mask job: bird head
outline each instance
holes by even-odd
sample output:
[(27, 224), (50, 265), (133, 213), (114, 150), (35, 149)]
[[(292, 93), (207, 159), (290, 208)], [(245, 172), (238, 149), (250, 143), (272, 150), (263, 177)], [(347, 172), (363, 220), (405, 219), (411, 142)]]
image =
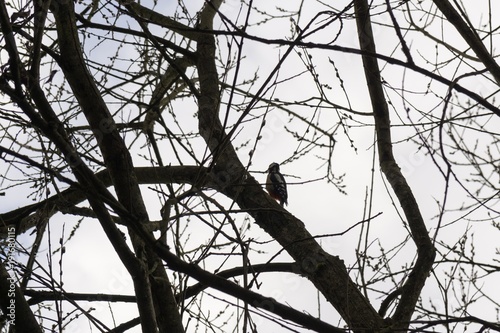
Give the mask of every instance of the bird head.
[(272, 172), (270, 171), (279, 172), (279, 164), (275, 162), (274, 162), (270, 164), (268, 169), (267, 172)]

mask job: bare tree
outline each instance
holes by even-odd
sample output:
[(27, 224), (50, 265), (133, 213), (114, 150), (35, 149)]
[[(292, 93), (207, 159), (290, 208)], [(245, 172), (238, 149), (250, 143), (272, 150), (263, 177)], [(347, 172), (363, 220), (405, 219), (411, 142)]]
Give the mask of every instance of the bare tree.
[[(500, 71), (494, 48), (499, 39), (495, 4), (476, 5), (437, 0), (425, 2), (356, 0), (329, 5), (319, 1), (289, 1), (280, 8), (271, 3), (252, 1), (145, 2), (48, 0), (1, 3), (0, 143), (2, 210), (0, 218), (3, 249), (0, 275), (1, 309), (5, 332), (68, 331), (85, 326), (104, 333), (140, 330), (144, 332), (259, 332), (264, 327), (279, 327), (285, 331), (352, 332), (454, 331), (472, 327), (480, 331), (498, 331), (499, 297), (496, 286), (499, 250), (490, 235), (498, 231), (499, 123), (500, 110), (496, 105)], [(89, 281), (79, 280), (81, 273), (66, 267), (74, 261), (87, 260), (95, 264), (87, 276), (100, 276), (97, 261), (107, 257), (125, 270), (132, 288), (104, 294)], [(338, 217), (317, 211), (310, 202), (323, 199), (349, 202), (362, 210), (343, 227), (317, 235), (313, 219), (341, 220), (343, 206), (337, 206)], [(281, 162), (291, 193), (302, 202), (291, 200), (289, 209), (301, 217), (294, 216), (264, 192), (265, 169), (272, 162)], [(307, 304), (293, 304), (294, 290), (277, 297), (265, 289), (274, 285), (273, 276), (288, 276), (309, 282), (305, 291), (317, 299), (314, 315)], [(324, 244), (349, 237), (355, 241), (339, 253)], [(419, 166), (427, 178), (423, 187), (409, 177)], [(408, 163), (404, 156), (418, 156), (429, 163)], [(376, 224), (382, 218), (395, 221), (387, 228)], [(360, 185), (364, 198), (351, 194)], [(77, 284), (94, 291), (71, 290)], [(85, 238), (85, 246), (78, 246), (78, 237)], [(416, 153), (401, 155), (402, 148)], [(96, 242), (104, 234), (105, 244)]]

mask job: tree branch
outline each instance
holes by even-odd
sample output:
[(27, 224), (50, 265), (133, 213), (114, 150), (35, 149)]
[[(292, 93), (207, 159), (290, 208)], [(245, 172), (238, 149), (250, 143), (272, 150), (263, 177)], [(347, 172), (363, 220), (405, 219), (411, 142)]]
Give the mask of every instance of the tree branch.
[[(10, 328), (17, 332), (30, 332), (37, 333), (42, 331), (35, 317), (18, 286), (15, 283), (14, 278), (10, 276), (5, 267), (4, 262), (0, 262), (0, 307), (4, 317), (9, 321), (12, 319), (13, 323)], [(8, 316), (13, 313), (14, 317)], [(14, 290), (12, 290), (12, 285), (14, 285)], [(12, 292), (15, 295), (11, 295)]]
[[(71, 88), (96, 138), (119, 200), (127, 212), (121, 216), (125, 221), (129, 222), (129, 232), (139, 264), (134, 271), (130, 271), (138, 299), (137, 305), (141, 316), (141, 324), (144, 332), (156, 333), (159, 327), (162, 331), (168, 328), (164, 317), (169, 316), (171, 320), (170, 327), (177, 332), (183, 332), (182, 323), (171, 292), (171, 288), (168, 278), (158, 257), (146, 249), (144, 243), (136, 234), (135, 229), (142, 229), (141, 224), (149, 221), (147, 211), (134, 173), (132, 159), (128, 150), (116, 127), (113, 119), (96, 85), (93, 77), (87, 69), (79, 39), (73, 1), (60, 2), (51, 7), (56, 23), (58, 42), (61, 54), (60, 65)], [(164, 298), (159, 298), (160, 293)]]
[[(382, 86), (379, 67), (376, 58), (363, 54), (362, 59), (374, 115), (380, 166), (397, 197), (408, 221), (412, 236), (417, 248), (417, 259), (412, 271), (409, 275), (402, 288), (400, 301), (393, 317), (397, 329), (407, 329), (417, 301), (434, 262), (435, 250), (429, 236), (417, 203), (412, 191), (394, 158), (392, 147), (390, 117)], [(371, 26), (371, 22), (368, 4), (366, 0), (356, 0), (354, 1), (360, 48), (363, 51), (375, 54), (376, 50)]]
[[(25, 296), (29, 296), (28, 305), (34, 305), (46, 301), (70, 299), (74, 301), (102, 302), (126, 302), (131, 303), (136, 302), (137, 298), (133, 295), (105, 294), (98, 294), (80, 293), (27, 289), (24, 293)], [(226, 279), (248, 273), (248, 269), (253, 273), (276, 272), (283, 272), (301, 274), (301, 268), (295, 263), (267, 263), (251, 265), (250, 269), (247, 267), (236, 267), (216, 273), (215, 275)], [(188, 299), (195, 296), (202, 291), (211, 286), (204, 283), (200, 282), (188, 287), (180, 293), (175, 295), (177, 300)]]
[(196, 41), (200, 38), (200, 34), (192, 28), (181, 23), (156, 11), (143, 6), (137, 3), (132, 0), (125, 0), (123, 1), (118, 1), (125, 5), (125, 7), (137, 14), (143, 19), (152, 22), (152, 23), (171, 30), (185, 37)]
[[(214, 167), (214, 172), (223, 176), (227, 181), (228, 186), (222, 188), (223, 193), (234, 200), (243, 209), (248, 210), (258, 225), (279, 242), (299, 265), (304, 268), (305, 276), (322, 292), (325, 297), (337, 310), (353, 331), (362, 331), (368, 327), (375, 328), (384, 326), (382, 319), (368, 301), (360, 292), (355, 284), (349, 277), (343, 261), (325, 252), (305, 228), (304, 223), (288, 213), (265, 193), (260, 185), (248, 174), (238, 158), (231, 143), (226, 134), (219, 119), (219, 108), (220, 98), (219, 83), (215, 61), (215, 38), (213, 34), (206, 34), (205, 38), (200, 39), (197, 45), (198, 62), (197, 66), (200, 80), (200, 90), (198, 119), (200, 132), (212, 154), (213, 160), (210, 169)], [(212, 20), (220, 1), (208, 2), (200, 17), (200, 29), (212, 30)]]
[(469, 27), (452, 5), (446, 0), (433, 0), (434, 3), (445, 16), (450, 23), (453, 24), (456, 29), (482, 62), (484, 65), (495, 79), (498, 84), (500, 84), (500, 67), (488, 51), (475, 31)]
[[(86, 189), (76, 183), (60, 193), (38, 203), (22, 207), (6, 213), (0, 214), (0, 221), (2, 221), (0, 228), (0, 235), (7, 235), (6, 228), (13, 225), (19, 228), (18, 235), (35, 226), (30, 223), (30, 215), (43, 207), (54, 214), (62, 210), (66, 207), (72, 207), (87, 199)], [(185, 184), (185, 183), (194, 185), (200, 188), (206, 187), (219, 190), (224, 183), (213, 174), (208, 174), (206, 168), (194, 166), (168, 166), (166, 167), (136, 167), (134, 170), (139, 184), (168, 184), (172, 183)], [(109, 187), (113, 184), (111, 179), (107, 170), (103, 170), (94, 175), (96, 179), (105, 187)]]
[[(302, 325), (307, 328), (319, 332), (345, 333), (345, 330), (337, 328), (327, 323), (286, 305), (280, 303), (273, 299), (244, 288), (232, 282), (227, 280), (227, 278), (243, 274), (245, 274), (247, 268), (241, 267), (237, 267), (215, 274), (210, 273), (193, 264), (189, 264), (184, 262), (167, 250), (165, 246), (161, 245), (156, 249), (169, 265), (173, 269), (184, 273), (192, 277), (201, 282), (186, 289), (181, 295), (177, 295), (178, 298), (187, 298), (192, 297), (197, 294), (202, 290), (210, 287), (228, 294), (245, 301), (253, 306), (276, 314), (292, 322)], [(29, 304), (36, 304), (43, 301), (52, 300), (59, 300), (70, 299), (74, 301), (105, 302), (136, 302), (137, 296), (101, 294), (65, 293), (49, 291), (27, 290), (25, 295), (32, 297), (29, 301)], [(257, 272), (279, 272), (301, 273), (300, 267), (293, 263), (272, 263), (252, 266), (252, 271)], [(155, 242), (153, 239), (148, 239), (150, 243)], [(137, 320), (133, 320), (134, 323), (138, 324)]]

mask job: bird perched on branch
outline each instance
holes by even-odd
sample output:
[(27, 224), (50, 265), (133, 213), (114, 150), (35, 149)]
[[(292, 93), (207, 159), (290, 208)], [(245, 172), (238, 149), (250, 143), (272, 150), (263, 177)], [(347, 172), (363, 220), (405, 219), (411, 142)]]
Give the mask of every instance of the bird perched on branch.
[(272, 198), (279, 201), (281, 206), (288, 204), (287, 201), (288, 195), (287, 191), (286, 182), (283, 176), (279, 170), (279, 164), (274, 162), (269, 165), (267, 178), (266, 185), (266, 189)]

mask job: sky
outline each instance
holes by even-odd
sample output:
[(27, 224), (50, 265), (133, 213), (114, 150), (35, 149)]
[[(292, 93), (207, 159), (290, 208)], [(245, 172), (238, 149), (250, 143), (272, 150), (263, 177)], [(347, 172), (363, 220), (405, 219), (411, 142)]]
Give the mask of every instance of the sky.
[[(370, 232), (366, 242), (372, 255), (378, 255), (382, 247), (391, 257), (391, 267), (396, 270), (411, 262), (416, 254), (412, 243), (400, 248), (400, 244), (407, 236), (399, 205), (378, 169), (372, 173), (374, 139), (372, 119), (366, 115), (347, 120), (339, 127), (339, 111), (322, 104), (312, 108), (301, 103), (290, 106), (290, 111), (315, 120), (320, 127), (332, 132), (335, 143), (331, 171), (337, 177), (343, 176), (344, 194), (323, 180), (313, 181), (326, 174), (323, 159), (328, 157), (329, 150), (319, 148), (297, 159), (295, 153), (306, 145), (289, 134), (291, 130), (313, 139), (315, 132), (286, 112), (275, 107), (266, 108), (261, 101), (252, 112), (256, 120), (245, 123), (234, 139), (235, 147), (249, 140), (249, 145), (237, 151), (244, 165), (250, 163), (249, 170), (261, 183), (265, 182), (265, 171), (271, 162), (283, 163), (281, 170), (288, 179), (289, 202), (288, 211), (303, 221), (312, 235), (339, 234), (367, 217), (367, 195), (372, 194), (371, 216), (381, 213), (369, 223)], [(437, 218), (446, 184), (436, 164), (443, 168), (443, 161), (434, 162), (425, 149), (406, 139), (411, 128), (407, 124), (427, 121), (421, 114), (438, 115), (443, 107), (440, 98), (447, 93), (447, 87), (397, 66), (379, 62), (391, 104), (395, 156), (417, 199), (431, 236), (440, 222)], [(78, 218), (57, 213), (50, 225), (50, 236), (53, 252), (62, 236), (66, 241), (62, 264), (64, 275), (64, 289), (69, 292), (96, 292), (133, 295), (132, 283), (107, 240), (97, 221), (85, 218), (75, 234), (69, 238), (70, 231), (78, 222)], [(283, 101), (304, 101), (318, 94), (316, 85), (305, 64), (310, 60), (319, 76), (317, 80), (333, 88), (324, 89), (326, 96), (337, 104), (362, 112), (372, 112), (359, 56), (335, 51), (295, 49), (286, 60), (275, 79), (279, 84), (262, 98)], [(448, 212), (441, 222), (438, 240), (450, 246), (464, 244), (468, 250), (473, 245), (479, 261), (492, 262), (497, 247), (498, 231), (492, 228), (485, 209)], [(342, 325), (337, 314), (303, 277), (286, 274), (269, 274), (258, 277), (264, 282), (258, 291), (313, 315), (318, 315), (334, 325)], [(452, 58), (450, 53), (441, 46), (437, 47), (420, 33), (412, 31), (405, 38), (417, 64), (432, 69), (431, 61), (440, 62), (439, 72), (451, 80), (458, 75), (471, 70), (469, 63), (480, 69), (479, 63)], [(285, 52), (285, 48), (244, 40), (244, 57), (239, 74), (239, 83), (257, 74), (258, 80), (251, 89), (254, 94)], [(138, 55), (131, 44), (117, 51), (116, 44), (86, 36), (85, 47), (90, 60), (106, 64), (117, 53), (113, 68), (131, 72), (141, 66), (131, 60)], [(377, 3), (374, 33), (379, 53), (404, 59), (386, 13), (384, 2)], [(349, 268), (356, 265), (356, 250), (362, 226), (358, 226), (344, 235), (321, 238), (321, 243), (328, 253), (340, 256)], [(445, 306), (436, 281), (446, 283), (462, 274), (471, 274), (470, 267), (464, 265), (464, 271), (454, 271), (452, 265), (437, 265), (422, 294), (422, 300), (433, 304), (440, 312)], [(180, 126), (186, 133), (196, 133), (196, 104), (186, 98), (171, 104), (176, 116), (165, 114), (165, 118), (177, 134)], [(291, 39), (289, 16), (249, 27), (247, 33), (268, 38)], [(1, 213), (31, 202), (29, 184), (11, 189), (7, 180), (3, 180), (0, 187), (8, 195), (2, 198)], [(193, 219), (184, 221), (186, 230), (185, 249), (192, 250), (211, 239), (210, 229)], [(113, 320), (120, 323), (133, 317), (137, 312), (133, 305), (113, 304), (113, 318), (108, 305), (102, 304), (93, 312), (110, 326)], [(465, 44), (450, 26), (436, 20), (424, 31), (444, 38), (448, 42), (463, 51)], [(465, 125), (461, 128), (465, 143), (483, 155), (490, 143), (491, 135), (471, 130)], [(354, 21), (345, 19), (334, 45), (357, 48), (357, 38)], [(487, 16), (486, 3), (466, 8), (471, 21), (485, 29), (488, 22), (494, 27), (498, 26), (497, 18)], [(448, 208), (457, 209), (465, 202), (470, 203), (469, 195), (456, 181), (452, 181), (448, 190)], [(143, 148), (144, 136), (135, 142), (133, 132), (124, 137), (132, 148), (135, 165), (147, 165), (148, 150)], [(151, 220), (158, 220), (162, 201), (152, 187), (142, 186)], [(484, 296), (468, 309), (469, 313), (495, 322), (497, 313)], [(279, 13), (276, 7), (299, 8), (298, 1), (253, 1), (254, 7), (263, 13)], [(135, 106), (114, 103), (114, 97), (108, 96), (110, 110), (122, 112), (115, 120), (121, 123), (133, 118), (139, 112)], [(318, 11), (334, 10), (314, 1), (306, 0), (298, 24), (303, 28)], [(461, 82), (475, 92), (485, 95), (496, 93), (497, 87), (485, 79), (467, 79)], [(226, 305), (215, 298), (225, 296), (210, 289), (203, 299), (203, 307), (210, 310), (210, 316), (215, 317)], [(275, 242), (258, 248), (262, 253), (250, 252), (252, 263), (264, 263), (282, 248)], [(245, 11), (240, 12), (240, 1), (230, 0), (222, 4), (221, 13), (242, 23)], [(246, 227), (245, 236), (260, 241), (271, 240), (254, 222), (237, 218)], [(241, 259), (231, 258), (225, 263), (223, 256), (211, 255), (205, 263), (207, 270), (241, 264)], [(495, 274), (480, 280), (487, 296), (498, 302), (500, 293), (494, 282)], [(309, 41), (333, 40), (341, 26), (334, 24), (311, 36)], [(453, 309), (460, 305), (453, 299), (463, 291), (467, 297), (473, 297), (474, 289), (462, 291), (455, 285), (450, 286), (448, 308)], [(499, 120), (492, 117), (478, 119), (484, 130), (498, 134)], [(457, 177), (473, 191), (477, 188), (468, 170), (457, 167)], [(47, 234), (41, 248), (40, 264), (47, 268), (51, 252)], [(283, 331), (279, 324), (257, 319), (259, 331)], [(65, 332), (89, 332), (88, 324), (78, 319), (67, 328)], [(166, 163), (176, 164), (167, 141), (162, 141)], [(225, 37), (219, 37), (219, 45), (223, 61), (229, 52)], [(201, 6), (202, 1), (190, 1), (186, 6), (192, 17)], [(171, 2), (158, 5), (158, 9), (173, 16), (175, 8)], [(398, 88), (402, 81), (405, 85), (405, 96), (411, 103), (403, 105)], [(194, 150), (201, 155), (206, 147), (200, 139), (194, 139)], [(370, 291), (370, 299), (376, 309), (382, 300), (378, 293)], [(235, 317), (226, 312), (214, 322), (237, 321)], [(60, 251), (53, 255), (53, 269), (57, 274)], [(9, 178), (22, 178), (22, 173), (10, 167)], [(263, 15), (254, 11), (249, 22), (259, 22)], [(262, 139), (255, 143), (265, 113), (266, 123), (261, 133)], [(229, 115), (230, 122), (238, 118), (240, 114), (232, 108)], [(85, 120), (81, 117), (72, 120), (73, 125), (85, 125)], [(290, 261), (289, 255), (280, 254), (275, 261)], [(19, 237), (20, 244), (28, 244), (29, 234)], [(429, 16), (414, 17), (423, 26)], [(486, 204), (495, 209), (498, 200), (494, 198)], [(394, 286), (388, 283), (376, 287), (388, 290)], [(226, 82), (231, 83), (235, 71), (229, 73)], [(62, 75), (60, 71), (53, 79), (61, 83)], [(133, 91), (134, 85), (129, 85), (122, 92)], [(255, 145), (256, 149), (250, 159), (249, 149)], [(4, 161), (0, 161), (2, 170), (9, 168)], [(458, 105), (452, 109), (458, 114), (462, 111)], [(194, 324), (190, 323), (188, 332), (194, 332)], [(226, 199), (216, 196), (224, 204), (229, 205)], [(110, 87), (116, 79), (110, 78), (107, 83)], [(219, 19), (215, 27), (223, 29)], [(249, 102), (238, 97), (235, 102)], [(3, 64), (6, 53), (0, 53)], [(345, 1), (335, 6), (340, 10)], [(96, 15), (95, 21), (105, 21)], [(163, 29), (154, 29), (160, 35)], [(431, 5), (424, 1), (422, 7)], [(453, 155), (458, 162), (463, 159)], [(150, 70), (157, 70), (153, 63)], [(21, 133), (19, 139), (26, 140)]]

